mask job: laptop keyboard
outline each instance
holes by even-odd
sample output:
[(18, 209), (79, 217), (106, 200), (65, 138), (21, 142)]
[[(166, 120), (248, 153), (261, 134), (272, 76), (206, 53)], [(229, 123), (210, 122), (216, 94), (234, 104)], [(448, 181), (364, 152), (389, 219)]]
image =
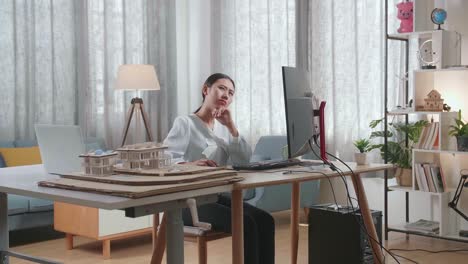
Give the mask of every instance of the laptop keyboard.
[(273, 161), (265, 161), (255, 162), (243, 165), (234, 165), (233, 168), (235, 170), (265, 170), (281, 168), (293, 166), (298, 165), (302, 163), (300, 160), (296, 159), (287, 159), (289, 160)]

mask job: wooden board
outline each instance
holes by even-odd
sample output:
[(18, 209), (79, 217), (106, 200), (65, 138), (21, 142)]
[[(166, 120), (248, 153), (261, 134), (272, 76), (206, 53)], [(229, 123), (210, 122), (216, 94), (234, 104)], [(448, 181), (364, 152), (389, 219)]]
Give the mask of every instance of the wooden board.
[(40, 186), (88, 192), (134, 198), (138, 198), (157, 195), (190, 190), (213, 187), (216, 186), (224, 185), (243, 180), (243, 177), (237, 176), (228, 176), (212, 179), (207, 179), (188, 183), (142, 186), (134, 186), (115, 184), (103, 183), (70, 179), (63, 178), (46, 181), (41, 181), (37, 184)]
[(202, 180), (218, 178), (223, 177), (236, 175), (236, 172), (231, 170), (220, 170), (209, 172), (178, 176), (142, 176), (136, 175), (120, 174), (101, 176), (86, 175), (82, 173), (72, 173), (64, 175), (60, 176), (64, 178), (79, 180), (98, 182), (114, 184), (129, 185), (137, 186), (152, 185), (161, 185), (168, 184), (187, 183)]
[(206, 172), (217, 171), (227, 169), (224, 167), (215, 167), (201, 166), (182, 164), (175, 164), (171, 166), (163, 168), (153, 169), (143, 169), (145, 170), (137, 169), (129, 169), (118, 167), (114, 167), (114, 172), (128, 174), (134, 174), (142, 176), (169, 176), (186, 175)]

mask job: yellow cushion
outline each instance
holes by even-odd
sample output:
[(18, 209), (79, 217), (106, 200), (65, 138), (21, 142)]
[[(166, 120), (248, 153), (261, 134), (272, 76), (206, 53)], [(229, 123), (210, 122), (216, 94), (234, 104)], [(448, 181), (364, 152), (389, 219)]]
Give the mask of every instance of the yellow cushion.
[(42, 163), (40, 154), (39, 147), (35, 146), (36, 147), (13, 148), (0, 148), (0, 152), (4, 158), (5, 162), (8, 167), (20, 166), (27, 165), (40, 164)]

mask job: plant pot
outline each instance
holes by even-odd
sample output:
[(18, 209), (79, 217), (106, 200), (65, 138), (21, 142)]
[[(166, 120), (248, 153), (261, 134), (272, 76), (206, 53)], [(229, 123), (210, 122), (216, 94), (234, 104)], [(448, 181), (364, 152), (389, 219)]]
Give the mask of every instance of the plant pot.
[(468, 151), (468, 136), (457, 136), (457, 150), (460, 151)]
[(412, 185), (412, 169), (402, 168), (397, 168), (395, 175), (397, 182), (398, 185), (402, 186), (406, 186), (411, 187)]
[(357, 153), (353, 154), (355, 155), (355, 160), (358, 166), (359, 165), (367, 165), (368, 163), (367, 153)]

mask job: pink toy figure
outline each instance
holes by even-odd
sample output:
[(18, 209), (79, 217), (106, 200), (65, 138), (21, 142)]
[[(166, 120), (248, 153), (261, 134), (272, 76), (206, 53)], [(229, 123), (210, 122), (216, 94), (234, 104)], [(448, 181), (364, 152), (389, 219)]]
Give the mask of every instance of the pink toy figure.
[(400, 33), (412, 32), (413, 30), (413, 2), (409, 2), (407, 1), (405, 2), (401, 2), (397, 4), (398, 11), (398, 15), (397, 18), (401, 20), (400, 27), (397, 31)]

